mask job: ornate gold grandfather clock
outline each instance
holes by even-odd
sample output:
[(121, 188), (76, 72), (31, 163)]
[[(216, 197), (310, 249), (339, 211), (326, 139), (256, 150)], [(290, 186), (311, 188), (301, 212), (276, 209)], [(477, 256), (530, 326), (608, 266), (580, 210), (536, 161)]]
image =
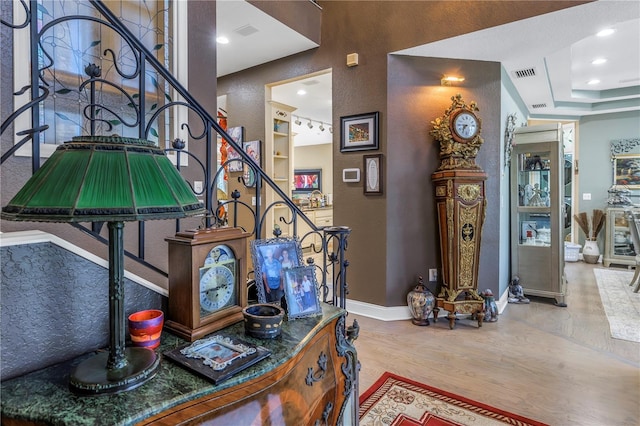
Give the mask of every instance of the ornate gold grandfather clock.
[(440, 250), (442, 262), (442, 287), (436, 299), (436, 308), (434, 308), (434, 321), (437, 321), (438, 312), (440, 308), (447, 310), (451, 329), (453, 329), (457, 313), (467, 313), (477, 317), (479, 327), (482, 327), (484, 301), (477, 291), (477, 284), (481, 235), (486, 210), (485, 187), (486, 174), (475, 162), (475, 158), (484, 140), (480, 137), (481, 121), (477, 114), (478, 109), (474, 101), (467, 105), (459, 93), (451, 98), (453, 103), (445, 112), (443, 116), (432, 121), (433, 129), (430, 133), (440, 144), (440, 166), (431, 176), (434, 184), (440, 237)]

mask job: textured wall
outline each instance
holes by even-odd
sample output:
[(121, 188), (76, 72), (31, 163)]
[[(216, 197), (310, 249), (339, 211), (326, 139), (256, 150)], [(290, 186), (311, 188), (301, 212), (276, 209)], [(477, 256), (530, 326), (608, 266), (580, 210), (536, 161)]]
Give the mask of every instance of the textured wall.
[[(421, 176), (430, 175), (436, 164), (425, 146), (429, 143), (428, 124), (449, 105), (451, 93), (434, 90), (416, 104), (402, 105), (402, 114), (391, 109), (399, 105), (389, 97), (389, 87), (406, 79), (425, 85), (440, 78), (444, 70), (434, 70), (438, 75), (418, 75), (423, 69), (389, 69), (389, 54), (395, 51), (572, 6), (580, 2), (440, 1), (319, 1), (322, 11), (322, 43), (320, 47), (259, 66), (218, 79), (218, 94), (226, 95), (230, 126), (244, 125), (247, 138), (264, 140), (265, 85), (328, 69), (332, 70), (332, 111), (334, 128), (339, 128), (340, 116), (380, 111), (380, 150), (385, 156), (383, 168), (386, 181), (383, 196), (363, 196), (362, 184), (344, 184), (341, 178), (343, 168), (362, 167), (363, 155), (375, 152), (340, 153), (338, 132), (333, 133), (334, 224), (352, 227), (346, 259), (350, 261), (348, 277), (350, 299), (386, 306), (406, 305), (406, 296), (416, 275), (434, 266), (438, 236), (436, 232), (431, 182), (423, 180), (417, 190), (415, 182), (388, 179), (396, 173), (405, 174), (414, 171)], [(482, 101), (485, 140), (495, 148), (482, 148), (483, 166), (498, 172), (500, 158), (499, 143), (501, 139), (499, 98), (500, 90), (500, 64), (489, 64), (490, 75), (484, 77), (469, 64), (470, 75), (479, 78), (477, 86), (467, 87), (465, 98)], [(484, 288), (497, 289), (497, 267), (483, 264), (488, 260), (481, 260), (481, 267), (489, 273), (480, 285)], [(490, 202), (499, 204), (499, 186), (494, 180), (486, 192)], [(387, 163), (400, 141), (407, 154), (401, 161)], [(360, 65), (350, 68), (345, 65), (346, 54), (359, 52)], [(489, 222), (483, 241), (497, 240), (500, 236)], [(401, 142), (395, 134), (401, 129), (410, 135)], [(495, 213), (487, 222), (499, 219)]]
[[(7, 246), (0, 249), (1, 267), (0, 308), (0, 321), (2, 328), (0, 339), (0, 381), (48, 366), (100, 348), (107, 347), (109, 343), (108, 270), (52, 243)], [(125, 315), (145, 309), (161, 309), (164, 297), (125, 278)]]

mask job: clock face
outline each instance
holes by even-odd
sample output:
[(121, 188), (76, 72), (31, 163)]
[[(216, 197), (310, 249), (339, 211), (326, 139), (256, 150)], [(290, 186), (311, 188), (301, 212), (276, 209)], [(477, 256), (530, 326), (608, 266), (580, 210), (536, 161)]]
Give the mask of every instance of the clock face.
[(473, 114), (466, 112), (462, 112), (457, 114), (454, 120), (453, 126), (453, 130), (457, 136), (463, 139), (471, 139), (477, 135), (478, 131), (478, 122), (476, 118)]
[(200, 316), (205, 317), (221, 309), (238, 303), (238, 296), (236, 287), (236, 261), (230, 248), (224, 245), (220, 245), (213, 248), (210, 252), (205, 261), (205, 265), (200, 270)]

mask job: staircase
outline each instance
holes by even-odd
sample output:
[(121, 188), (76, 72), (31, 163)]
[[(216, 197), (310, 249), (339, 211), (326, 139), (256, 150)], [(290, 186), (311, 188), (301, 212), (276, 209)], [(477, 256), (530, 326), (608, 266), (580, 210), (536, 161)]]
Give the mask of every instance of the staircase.
[[(348, 265), (345, 255), (350, 228), (337, 226), (319, 229), (222, 128), (216, 114), (204, 108), (170, 71), (172, 42), (178, 31), (171, 32), (171, 18), (176, 11), (171, 9), (182, 2), (160, 3), (161, 9), (152, 10), (148, 2), (129, 2), (116, 14), (101, 1), (96, 0), (80, 2), (20, 0), (11, 11), (11, 4), (3, 4), (1, 27), (4, 41), (13, 37), (14, 45), (24, 46), (13, 59), (13, 74), (18, 86), (14, 94), (17, 108), (1, 117), (2, 158), (3, 177), (24, 175), (28, 156), (32, 174), (58, 144), (79, 135), (118, 135), (151, 140), (163, 148), (193, 189), (197, 180), (205, 184), (194, 193), (202, 199), (209, 214), (201, 222), (200, 227), (237, 226), (252, 234), (253, 239), (279, 237), (278, 230), (264, 229), (265, 215), (275, 203), (286, 205), (287, 214), (279, 220), (289, 222), (294, 236), (302, 242), (313, 240), (312, 251), (320, 261), (309, 260), (316, 267), (322, 301), (344, 308), (347, 294), (346, 270)], [(152, 249), (165, 246), (164, 237), (195, 224), (178, 221), (154, 226), (149, 233), (145, 222), (138, 222), (136, 240), (125, 242), (126, 256), (142, 268), (167, 278), (166, 249), (159, 254)], [(256, 177), (254, 197), (259, 201), (266, 186), (276, 193), (274, 204), (254, 206), (236, 190), (224, 197), (225, 171), (229, 161), (218, 164), (218, 143), (221, 138), (242, 157), (238, 161), (252, 169)], [(103, 243), (107, 243), (99, 223), (90, 227), (74, 225), (92, 238)], [(10, 186), (3, 185), (3, 205), (19, 190), (6, 191)], [(304, 222), (312, 231), (298, 235), (298, 225)], [(3, 49), (3, 63), (9, 50)], [(247, 278), (251, 289), (251, 272)]]

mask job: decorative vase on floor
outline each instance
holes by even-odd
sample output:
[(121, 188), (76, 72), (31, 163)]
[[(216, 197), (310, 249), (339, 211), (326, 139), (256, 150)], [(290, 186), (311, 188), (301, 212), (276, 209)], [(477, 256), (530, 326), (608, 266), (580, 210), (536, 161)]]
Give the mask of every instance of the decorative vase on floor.
[(599, 261), (600, 251), (596, 240), (586, 240), (583, 249), (583, 258), (586, 263), (595, 264)]
[(428, 326), (430, 323), (428, 319), (429, 316), (433, 310), (435, 303), (435, 298), (431, 292), (424, 285), (422, 276), (419, 276), (419, 281), (417, 286), (407, 294), (407, 300), (408, 306), (411, 312), (413, 325)]

